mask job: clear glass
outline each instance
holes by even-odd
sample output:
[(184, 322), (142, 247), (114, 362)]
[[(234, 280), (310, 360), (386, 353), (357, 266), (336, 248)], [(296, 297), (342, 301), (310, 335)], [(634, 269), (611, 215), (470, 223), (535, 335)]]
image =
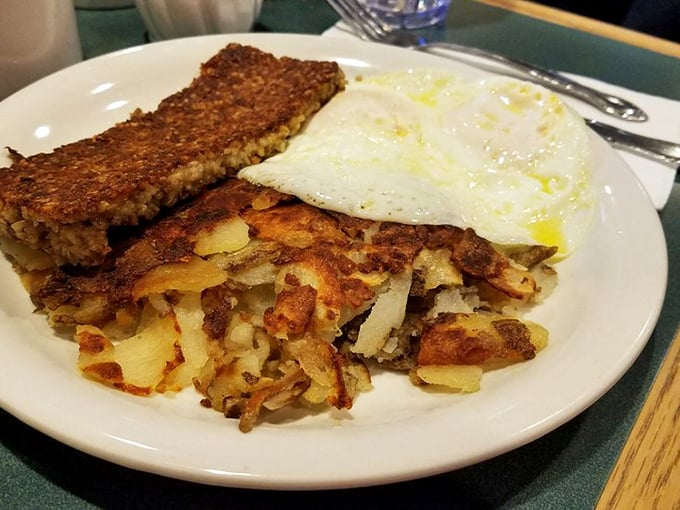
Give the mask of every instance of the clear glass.
[(262, 0), (134, 0), (137, 8), (147, 28), (149, 39), (153, 41), (206, 34), (247, 32), (251, 30), (260, 12)]
[(376, 14), (382, 21), (395, 28), (415, 29), (428, 27), (436, 25), (443, 24), (448, 12), (451, 0), (362, 0), (366, 7)]

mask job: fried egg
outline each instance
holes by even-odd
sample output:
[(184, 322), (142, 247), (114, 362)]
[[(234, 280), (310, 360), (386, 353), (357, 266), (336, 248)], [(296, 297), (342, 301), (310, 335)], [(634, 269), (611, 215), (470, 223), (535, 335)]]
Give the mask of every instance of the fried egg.
[(238, 177), (294, 195), (312, 205), (362, 218), (411, 224), (449, 224), (464, 228), (471, 227), (491, 241), (506, 244), (542, 244), (560, 247), (558, 254), (565, 257), (581, 243), (587, 232), (595, 201), (591, 181), (591, 160), (587, 128), (582, 119), (553, 93), (537, 85), (505, 77), (470, 82), (446, 70), (408, 70), (375, 76), (352, 82), (314, 116), (302, 133), (293, 138), (285, 152), (242, 170)]

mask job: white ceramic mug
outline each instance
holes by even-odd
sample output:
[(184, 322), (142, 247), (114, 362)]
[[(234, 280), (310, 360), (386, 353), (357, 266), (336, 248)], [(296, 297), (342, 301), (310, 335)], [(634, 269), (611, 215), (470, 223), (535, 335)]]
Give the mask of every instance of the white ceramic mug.
[(73, 0), (2, 0), (0, 6), (0, 100), (34, 81), (53, 72), (82, 60), (82, 53), (74, 9)]
[(152, 41), (206, 34), (247, 32), (252, 28), (260, 12), (262, 0), (136, 0), (137, 7), (144, 21), (149, 33), (149, 37)]

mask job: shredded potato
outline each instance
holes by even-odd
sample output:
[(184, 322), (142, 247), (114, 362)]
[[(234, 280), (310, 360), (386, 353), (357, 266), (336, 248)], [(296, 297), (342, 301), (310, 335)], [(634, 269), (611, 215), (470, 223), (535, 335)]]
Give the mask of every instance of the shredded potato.
[(359, 334), (356, 343), (350, 348), (354, 352), (369, 357), (374, 356), (384, 345), (391, 331), (399, 327), (404, 319), (411, 281), (411, 274), (409, 270), (392, 277), (389, 281), (387, 290), (379, 295), (368, 317), (359, 330)]
[(533, 359), (548, 343), (548, 332), (541, 326), (521, 318), (521, 312), (542, 299), (556, 285), (556, 272), (544, 261), (556, 250), (544, 247), (496, 247), (472, 231), (445, 226), (414, 226), (366, 221), (321, 210), (237, 180), (206, 195), (205, 204), (199, 199), (183, 217), (222, 218), (194, 230), (190, 223), (177, 225), (170, 220), (153, 228), (101, 272), (93, 274), (33, 271), (25, 279), (55, 325), (77, 325), (75, 337), (79, 344), (78, 368), (88, 377), (137, 396), (179, 391), (192, 385), (202, 396), (201, 404), (238, 421), (239, 430), (248, 432), (270, 413), (292, 406), (351, 409), (357, 397), (373, 387), (370, 368), (376, 365), (405, 373), (415, 385), (435, 385), (466, 393), (480, 390), (485, 371)]

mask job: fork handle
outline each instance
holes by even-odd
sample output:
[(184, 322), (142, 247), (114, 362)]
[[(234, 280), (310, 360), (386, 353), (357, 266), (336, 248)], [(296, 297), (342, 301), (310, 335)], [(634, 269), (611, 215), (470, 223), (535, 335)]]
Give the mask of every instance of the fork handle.
[(619, 118), (631, 121), (645, 121), (649, 118), (644, 111), (634, 104), (622, 98), (601, 92), (574, 81), (560, 74), (523, 61), (477, 48), (446, 42), (428, 42), (415, 47), (425, 51), (429, 49), (439, 49), (457, 52), (471, 55), (500, 63), (525, 75), (551, 89), (579, 99), (590, 104), (599, 110)]

